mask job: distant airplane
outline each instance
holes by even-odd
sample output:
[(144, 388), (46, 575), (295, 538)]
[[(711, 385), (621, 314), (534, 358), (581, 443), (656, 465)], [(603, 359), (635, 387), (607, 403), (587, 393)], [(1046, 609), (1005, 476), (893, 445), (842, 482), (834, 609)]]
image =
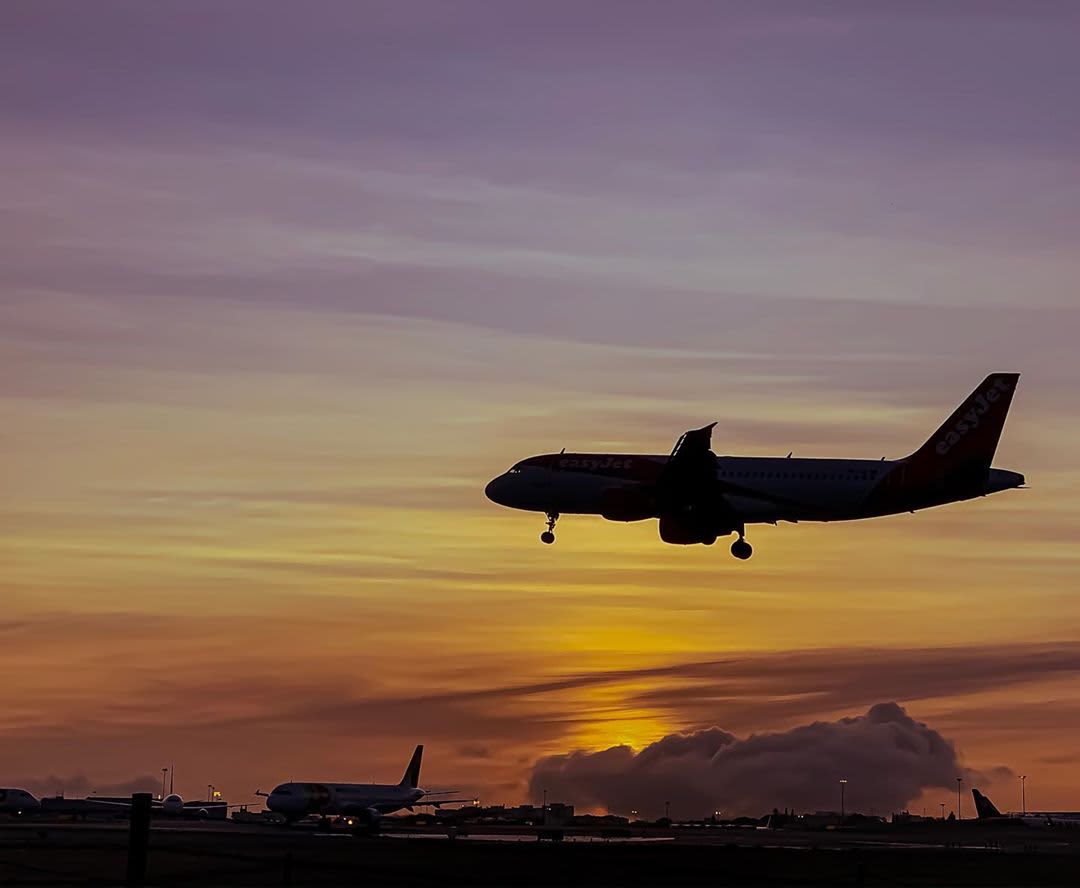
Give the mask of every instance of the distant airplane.
[(474, 801), (473, 799), (441, 799), (436, 796), (451, 794), (455, 791), (432, 792), (418, 787), (424, 745), (418, 744), (399, 784), (374, 784), (290, 782), (279, 785), (268, 794), (257, 790), (256, 794), (266, 798), (266, 807), (273, 812), (280, 814), (289, 824), (315, 814), (322, 817), (341, 816), (353, 818), (363, 827), (375, 827), (382, 816), (403, 809), (411, 809), (415, 805), (438, 805)]
[[(174, 791), (174, 782), (175, 770), (171, 768), (169, 778), (169, 793), (160, 798), (151, 800), (151, 810), (153, 814), (175, 817), (206, 819), (213, 814), (223, 818), (230, 808), (246, 807), (246, 803), (232, 804), (212, 800), (204, 802), (185, 802), (182, 796)], [(68, 804), (61, 806), (66, 808), (83, 803), (84, 810), (78, 813), (96, 813), (109, 808), (124, 810), (131, 807), (131, 798), (123, 797), (90, 796), (80, 800), (55, 800)], [(46, 800), (46, 808), (49, 802), (53, 800)]]
[(556, 453), (529, 457), (488, 483), (484, 493), (495, 503), (512, 508), (546, 513), (547, 529), (539, 536), (544, 543), (554, 543), (556, 522), (563, 513), (600, 515), (608, 520), (628, 522), (659, 518), (659, 534), (664, 543), (713, 545), (718, 537), (738, 533), (730, 552), (738, 559), (749, 559), (753, 549), (744, 537), (747, 523), (854, 520), (915, 511), (1023, 486), (1023, 474), (990, 467), (1020, 374), (992, 373), (971, 394), (917, 451), (900, 460), (817, 459), (716, 456), (710, 449), (713, 424), (684, 433), (669, 455)]
[(1057, 825), (1075, 827), (1080, 826), (1080, 812), (1012, 812), (1004, 813), (1000, 812), (990, 799), (973, 787), (972, 792), (978, 820), (989, 822), (1022, 822), (1029, 825), (1038, 826), (1053, 826)]
[(8, 814), (17, 817), (38, 812), (41, 807), (41, 801), (31, 793), (21, 788), (0, 788), (0, 813)]
[[(95, 814), (125, 816), (131, 807), (131, 798), (117, 797), (91, 796), (83, 798), (66, 798), (60, 797), (39, 799), (26, 790), (15, 788), (0, 788), (0, 812), (16, 816), (41, 815), (86, 817)], [(214, 802), (187, 804), (179, 794), (171, 793), (162, 799), (151, 800), (152, 813), (175, 817), (207, 818), (214, 812), (222, 814), (227, 808), (240, 806)]]

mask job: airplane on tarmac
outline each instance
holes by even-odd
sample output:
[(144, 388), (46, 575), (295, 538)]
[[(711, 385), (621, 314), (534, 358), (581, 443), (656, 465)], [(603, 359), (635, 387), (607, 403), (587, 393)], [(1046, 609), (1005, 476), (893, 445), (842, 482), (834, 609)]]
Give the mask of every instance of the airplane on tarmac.
[(979, 822), (1021, 822), (1030, 826), (1059, 826), (1080, 827), (1080, 812), (1010, 812), (1004, 813), (1000, 812), (990, 799), (977, 789), (973, 787), (972, 794)]
[(41, 809), (41, 800), (26, 790), (19, 788), (0, 788), (0, 813), (7, 814), (18, 817), (36, 813)]
[[(39, 799), (29, 792), (18, 788), (0, 788), (0, 812), (16, 816), (63, 816), (86, 817), (91, 815), (126, 816), (131, 808), (131, 798), (96, 796), (90, 796), (82, 798), (47, 797)], [(186, 803), (180, 795), (172, 792), (162, 798), (151, 800), (152, 813), (172, 817), (189, 817), (205, 819), (216, 813), (223, 818), (227, 809), (239, 805), (228, 805), (222, 802)]]
[(418, 787), (424, 745), (417, 745), (399, 784), (376, 784), (289, 782), (278, 785), (268, 794), (257, 790), (256, 795), (264, 797), (267, 809), (284, 817), (288, 824), (312, 815), (318, 815), (325, 819), (331, 816), (343, 816), (354, 820), (361, 826), (375, 828), (383, 815), (420, 805), (438, 806), (451, 803), (474, 802), (474, 799), (444, 799), (436, 796), (452, 794), (454, 790), (434, 792)]
[[(206, 819), (212, 816), (224, 819), (230, 808), (246, 807), (246, 803), (230, 804), (223, 801), (212, 800), (193, 802), (186, 802), (181, 795), (174, 791), (175, 768), (169, 768), (169, 793), (164, 795), (164, 779), (162, 788), (163, 796), (151, 800), (151, 814), (175, 817)], [(126, 811), (131, 809), (131, 799), (126, 797), (89, 796), (83, 799), (46, 799), (43, 807), (47, 809), (52, 808), (58, 812), (84, 814), (99, 813), (110, 808)]]
[(991, 373), (916, 452), (899, 460), (821, 459), (718, 456), (710, 450), (713, 424), (682, 434), (669, 456), (616, 453), (583, 454), (562, 452), (526, 458), (486, 485), (486, 496), (501, 506), (547, 514), (547, 528), (540, 537), (545, 544), (555, 543), (554, 527), (561, 514), (592, 514), (623, 522), (659, 519), (659, 537), (668, 544), (713, 544), (719, 536), (738, 533), (730, 551), (737, 559), (750, 559), (753, 549), (744, 537), (747, 523), (854, 520), (915, 511), (1024, 486), (1023, 474), (990, 467), (1020, 373)]

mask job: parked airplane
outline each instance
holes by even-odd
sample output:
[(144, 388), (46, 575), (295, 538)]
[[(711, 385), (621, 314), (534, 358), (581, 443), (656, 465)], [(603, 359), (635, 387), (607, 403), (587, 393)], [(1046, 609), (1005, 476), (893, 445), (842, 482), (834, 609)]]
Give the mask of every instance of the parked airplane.
[(431, 792), (418, 787), (423, 747), (418, 744), (400, 782), (396, 785), (380, 784), (288, 782), (275, 787), (269, 794), (257, 791), (257, 795), (265, 797), (268, 809), (283, 816), (287, 822), (291, 823), (312, 815), (328, 816), (343, 816), (355, 819), (362, 826), (375, 827), (383, 815), (418, 805), (437, 805), (475, 801), (471, 799), (444, 799), (435, 797), (450, 794), (454, 791)]
[(916, 452), (900, 460), (815, 459), (717, 456), (710, 450), (713, 424), (684, 433), (669, 455), (558, 453), (529, 457), (488, 483), (485, 493), (493, 502), (512, 508), (546, 513), (547, 527), (540, 539), (553, 544), (555, 524), (562, 513), (597, 514), (611, 521), (659, 520), (659, 534), (664, 543), (712, 545), (719, 536), (738, 533), (730, 552), (738, 559), (749, 559), (753, 550), (744, 537), (747, 523), (853, 520), (910, 512), (1023, 486), (1023, 474), (990, 467), (1018, 380), (1019, 373), (991, 373)]
[[(203, 819), (212, 817), (224, 819), (230, 808), (247, 807), (243, 804), (229, 804), (223, 801), (212, 800), (208, 801), (186, 802), (181, 795), (174, 791), (175, 768), (170, 768), (168, 794), (151, 800), (151, 810), (154, 815)], [(66, 799), (46, 800), (46, 806), (67, 813), (92, 814), (110, 808), (126, 811), (132, 806), (130, 797), (89, 796), (84, 799)]]
[(41, 801), (31, 793), (23, 789), (17, 788), (0, 788), (0, 813), (8, 814), (17, 817), (38, 812), (41, 807)]
[(1010, 812), (1004, 813), (1000, 812), (990, 799), (973, 787), (972, 792), (978, 820), (986, 822), (1022, 822), (1029, 825), (1038, 826), (1063, 826), (1076, 827), (1080, 826), (1080, 812)]

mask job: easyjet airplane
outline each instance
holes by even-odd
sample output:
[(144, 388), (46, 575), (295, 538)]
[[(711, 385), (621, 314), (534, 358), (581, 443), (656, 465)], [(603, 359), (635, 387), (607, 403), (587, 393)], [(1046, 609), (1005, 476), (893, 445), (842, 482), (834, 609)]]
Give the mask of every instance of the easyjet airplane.
[(1019, 373), (991, 373), (916, 452), (899, 460), (818, 459), (718, 456), (710, 450), (713, 424), (684, 433), (669, 455), (559, 453), (529, 457), (488, 483), (485, 493), (495, 504), (547, 514), (547, 528), (539, 537), (546, 544), (555, 542), (554, 527), (561, 514), (596, 514), (613, 521), (659, 520), (659, 534), (664, 543), (713, 545), (718, 537), (738, 533), (730, 552), (738, 559), (749, 559), (753, 549), (745, 538), (745, 526), (754, 523), (852, 520), (909, 512), (973, 498), (1023, 486), (1023, 474), (990, 467), (1018, 380)]

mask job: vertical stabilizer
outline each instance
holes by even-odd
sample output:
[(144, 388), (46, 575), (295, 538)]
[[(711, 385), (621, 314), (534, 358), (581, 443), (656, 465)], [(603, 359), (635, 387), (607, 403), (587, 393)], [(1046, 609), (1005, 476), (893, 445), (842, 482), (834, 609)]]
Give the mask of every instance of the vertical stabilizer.
[(1001, 813), (991, 801), (977, 789), (973, 788), (972, 793), (977, 814), (979, 819), (987, 819), (1001, 817)]
[(422, 745), (417, 745), (410, 761), (401, 780), (399, 785), (403, 787), (416, 788), (419, 782), (419, 777), (424, 746)]
[(933, 479), (947, 480), (950, 487), (982, 486), (985, 482), (1019, 378), (1020, 373), (991, 373), (919, 449), (906, 459), (909, 475), (929, 481)]

